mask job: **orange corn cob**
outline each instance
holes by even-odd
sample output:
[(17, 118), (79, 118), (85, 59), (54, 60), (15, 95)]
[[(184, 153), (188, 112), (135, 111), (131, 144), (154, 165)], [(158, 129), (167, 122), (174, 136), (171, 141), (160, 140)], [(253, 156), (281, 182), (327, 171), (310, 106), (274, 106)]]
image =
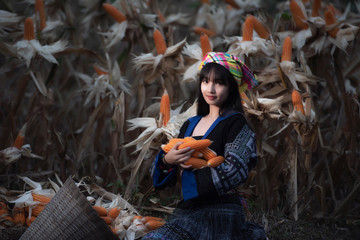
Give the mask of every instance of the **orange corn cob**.
[(217, 156), (216, 152), (215, 152), (209, 148), (208, 147), (200, 150), (199, 149), (200, 153), (204, 154), (203, 155), (202, 158), (205, 158), (203, 159), (208, 160), (212, 158)]
[(32, 193), (33, 201), (38, 201), (38, 202), (47, 204), (48, 203), (51, 201), (51, 198), (40, 194)]
[(290, 37), (289, 36), (284, 39), (284, 41), (282, 51), (281, 61), (291, 61), (292, 57), (292, 42)]
[(158, 56), (160, 54), (164, 54), (167, 48), (165, 41), (161, 33), (158, 29), (156, 29), (153, 34), (153, 38), (155, 43), (155, 45), (157, 52)]
[(106, 224), (110, 225), (112, 222), (113, 220), (114, 219), (108, 216), (100, 216), (105, 222)]
[(207, 53), (212, 51), (211, 45), (209, 41), (208, 35), (207, 35), (203, 33), (202, 35), (201, 33), (200, 39), (200, 43), (202, 51), (202, 57), (204, 57)]
[(242, 41), (252, 41), (253, 39), (254, 20), (254, 19), (250, 14), (249, 16), (247, 16), (243, 25), (243, 29), (242, 34), (243, 32), (243, 37)]
[(33, 208), (31, 212), (32, 216), (36, 216), (35, 217), (39, 216), (40, 213), (44, 210), (45, 206), (43, 205), (38, 205), (34, 208)]
[(33, 21), (31, 17), (27, 17), (25, 21), (24, 28), (24, 39), (27, 40), (31, 40), (35, 39), (34, 26)]
[(25, 213), (24, 208), (22, 208), (14, 207), (12, 214), (13, 212), (13, 220), (14, 224), (20, 226), (24, 226), (26, 222), (25, 215)]
[[(336, 23), (336, 19), (334, 15), (331, 11), (327, 10), (326, 12), (325, 10), (324, 16), (326, 24), (327, 25), (331, 25)], [(334, 28), (334, 29), (328, 31), (328, 33), (331, 37), (336, 38), (337, 33), (339, 30), (338, 28)]]
[(201, 0), (201, 3), (204, 4), (210, 4), (210, 1), (208, 0)]
[(299, 111), (300, 111), (305, 115), (304, 109), (301, 96), (299, 92), (298, 91), (294, 89), (292, 92), (292, 102), (294, 109), (294, 110)]
[(126, 20), (127, 20), (126, 16), (121, 13), (117, 8), (112, 5), (108, 3), (103, 3), (103, 6), (105, 10), (116, 22), (120, 23)]
[(26, 225), (28, 228), (31, 224), (33, 222), (37, 219), (36, 218), (35, 216), (31, 216), (30, 218), (26, 218)]
[(46, 22), (45, 11), (44, 4), (43, 0), (36, 0), (35, 5), (35, 13), (38, 13), (39, 19), (39, 24), (38, 28), (40, 31), (44, 29), (46, 26)]
[(159, 9), (157, 13), (157, 14), (160, 22), (163, 23), (165, 22), (165, 18), (161, 11)]
[(145, 225), (147, 228), (148, 229), (151, 231), (157, 229), (165, 224), (165, 222), (155, 221), (150, 221), (145, 224)]
[(269, 38), (270, 34), (268, 30), (266, 28), (263, 23), (262, 23), (255, 17), (251, 15), (250, 14), (250, 18), (253, 18), (253, 27), (255, 31), (256, 31), (260, 38), (267, 39)]
[(121, 209), (116, 207), (112, 208), (108, 211), (108, 216), (114, 219), (120, 214)]
[(144, 223), (146, 223), (150, 221), (153, 221), (164, 222), (164, 219), (159, 217), (149, 216), (145, 216), (143, 217), (142, 217), (141, 221)]
[(198, 140), (193, 139), (195, 138), (190, 137), (186, 137), (183, 139), (184, 143), (185, 143), (197, 141)]
[(203, 156), (203, 154), (199, 151), (201, 150), (195, 150), (191, 155), (191, 157), (200, 158), (204, 157)]
[(108, 73), (99, 68), (100, 67), (94, 66), (94, 69), (98, 76), (99, 74), (99, 76), (102, 75), (108, 75)]
[(330, 11), (335, 15), (341, 15), (342, 14), (338, 9), (334, 7), (334, 5), (330, 3), (328, 6), (328, 10)]
[(23, 146), (25, 137), (26, 130), (27, 128), (27, 124), (25, 123), (22, 127), (18, 133), (18, 134), (14, 142), (13, 146), (19, 149)]
[(207, 166), (207, 161), (199, 158), (197, 158), (192, 157), (188, 159), (185, 163), (185, 165), (190, 165), (193, 167), (191, 168), (197, 169), (202, 168)]
[(207, 165), (210, 167), (216, 167), (223, 163), (225, 159), (223, 156), (218, 156), (214, 157), (210, 159), (207, 161)]
[(228, 4), (232, 7), (236, 9), (240, 9), (240, 8), (234, 0), (224, 0), (224, 2)]
[(92, 206), (95, 211), (96, 209), (96, 213), (97, 212), (99, 216), (107, 216), (107, 211), (105, 207), (99, 206)]
[(217, 34), (215, 32), (206, 28), (202, 27), (193, 27), (193, 31), (197, 34), (202, 35), (200, 34), (205, 34), (209, 37), (213, 37)]
[(291, 0), (290, 3), (290, 7), (294, 20), (296, 26), (301, 28), (304, 29), (308, 29), (308, 25), (306, 22), (306, 18), (302, 10), (295, 0)]
[(137, 215), (133, 217), (132, 220), (139, 219), (139, 220), (143, 218), (143, 216)]
[(316, 17), (319, 16), (319, 11), (321, 8), (321, 0), (315, 0), (313, 1), (312, 10), (312, 17)]
[(179, 146), (179, 149), (183, 149), (189, 147), (192, 149), (199, 150), (210, 146), (212, 142), (211, 140), (207, 139), (200, 139), (202, 140), (198, 140), (189, 142), (185, 142)]
[(162, 114), (163, 118), (163, 126), (167, 126), (166, 125), (170, 119), (170, 101), (169, 96), (166, 90), (165, 90), (162, 96), (160, 106), (160, 114)]

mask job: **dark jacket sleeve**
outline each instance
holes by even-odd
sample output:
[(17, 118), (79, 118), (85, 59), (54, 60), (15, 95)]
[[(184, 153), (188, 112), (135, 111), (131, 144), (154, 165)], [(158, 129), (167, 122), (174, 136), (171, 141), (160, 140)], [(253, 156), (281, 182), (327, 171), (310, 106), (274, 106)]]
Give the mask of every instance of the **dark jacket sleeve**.
[(247, 179), (249, 170), (256, 164), (257, 158), (257, 151), (255, 134), (246, 122), (244, 118), (234, 121), (228, 125), (228, 129), (225, 131), (224, 138), (225, 143), (224, 154), (225, 159), (224, 163), (215, 168), (210, 168), (211, 172), (213, 183), (219, 195), (221, 195), (245, 182)]

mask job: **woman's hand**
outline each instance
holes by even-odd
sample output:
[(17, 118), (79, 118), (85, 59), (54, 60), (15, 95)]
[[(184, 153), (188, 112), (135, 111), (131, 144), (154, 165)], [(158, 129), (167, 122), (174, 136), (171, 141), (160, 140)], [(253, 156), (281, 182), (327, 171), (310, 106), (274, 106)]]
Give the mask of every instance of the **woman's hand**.
[(183, 164), (191, 157), (191, 155), (195, 150), (189, 147), (182, 149), (178, 149), (178, 147), (183, 143), (181, 142), (177, 142), (170, 151), (166, 154), (164, 158), (165, 164), (172, 165), (178, 165), (181, 167), (186, 169), (191, 167), (191, 165), (187, 165)]

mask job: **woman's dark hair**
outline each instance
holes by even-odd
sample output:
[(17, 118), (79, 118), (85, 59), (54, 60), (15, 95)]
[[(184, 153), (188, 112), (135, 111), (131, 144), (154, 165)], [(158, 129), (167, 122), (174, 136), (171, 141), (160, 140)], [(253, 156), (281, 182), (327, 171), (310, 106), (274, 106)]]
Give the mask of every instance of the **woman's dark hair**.
[(215, 75), (213, 79), (220, 79), (221, 83), (229, 87), (229, 93), (228, 97), (222, 105), (220, 110), (220, 114), (227, 110), (234, 110), (243, 113), (242, 103), (241, 101), (241, 97), (238, 90), (238, 85), (231, 73), (224, 67), (219, 64), (215, 63), (207, 63), (200, 72), (200, 76), (198, 88), (198, 102), (197, 115), (201, 115), (206, 116), (209, 112), (209, 106), (206, 102), (202, 94), (201, 89), (201, 83), (204, 78), (208, 78), (213, 71)]

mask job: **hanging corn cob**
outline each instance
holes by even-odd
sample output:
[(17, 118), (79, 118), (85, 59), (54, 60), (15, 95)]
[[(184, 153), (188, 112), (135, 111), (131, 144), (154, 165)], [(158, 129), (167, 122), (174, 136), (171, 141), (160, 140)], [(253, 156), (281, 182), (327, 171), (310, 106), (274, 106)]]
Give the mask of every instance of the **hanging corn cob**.
[(204, 57), (207, 53), (212, 51), (212, 50), (208, 37), (208, 35), (203, 33), (202, 35), (201, 33), (200, 39), (200, 43), (202, 51), (202, 57)]
[(250, 16), (247, 16), (243, 25), (243, 30), (242, 32), (243, 36), (242, 41), (252, 41), (253, 39), (254, 20), (255, 19)]
[(206, 28), (202, 27), (194, 27), (193, 30), (195, 33), (201, 35), (201, 34), (205, 34), (210, 37), (214, 37), (216, 34), (215, 32)]
[(38, 25), (37, 29), (42, 30), (46, 27), (46, 22), (45, 11), (44, 4), (43, 0), (36, 0), (35, 5), (35, 14), (36, 12), (38, 16), (38, 20), (36, 21), (37, 27)]
[(321, 8), (321, 0), (315, 0), (313, 1), (312, 10), (312, 17), (317, 17), (319, 16), (319, 12)]
[(284, 39), (284, 41), (282, 51), (281, 62), (286, 61), (291, 61), (292, 59), (292, 42), (290, 37), (289, 36)]
[(24, 28), (24, 39), (27, 40), (31, 40), (35, 39), (34, 26), (33, 21), (31, 17), (27, 17), (25, 21)]
[[(328, 10), (326, 12), (325, 10), (324, 16), (326, 24), (327, 25), (332, 25), (336, 23), (336, 19), (332, 11)], [(331, 36), (331, 37), (336, 38), (336, 36), (339, 30), (338, 28), (334, 28), (326, 32)]]
[(301, 96), (299, 92), (298, 91), (294, 89), (292, 92), (292, 103), (295, 111), (301, 111), (304, 116), (305, 114), (304, 109)]
[(116, 22), (121, 23), (127, 20), (126, 16), (121, 13), (117, 8), (112, 5), (108, 3), (103, 3), (103, 7), (105, 10)]
[(308, 25), (306, 22), (306, 18), (305, 14), (296, 1), (297, 0), (291, 0), (290, 3), (290, 7), (294, 20), (296, 26), (302, 29), (308, 29), (309, 26)]
[(153, 37), (155, 45), (157, 52), (158, 55), (163, 54), (164, 54), (167, 48), (163, 35), (161, 33), (158, 29), (156, 29), (153, 34)]
[(166, 90), (165, 90), (162, 96), (160, 104), (160, 113), (162, 116), (162, 125), (165, 126), (167, 126), (166, 125), (170, 119), (170, 101), (169, 96)]

